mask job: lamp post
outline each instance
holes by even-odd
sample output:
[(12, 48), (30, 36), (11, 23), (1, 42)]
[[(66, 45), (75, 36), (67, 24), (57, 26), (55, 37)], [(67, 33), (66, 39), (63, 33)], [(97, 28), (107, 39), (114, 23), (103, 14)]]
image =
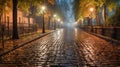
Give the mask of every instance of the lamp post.
[(92, 14), (94, 10), (95, 9), (91, 7), (90, 10), (91, 14), (90, 12), (90, 22), (91, 28), (91, 32), (93, 32), (93, 28), (92, 19)]
[(62, 28), (63, 22), (62, 20), (60, 23), (60, 28)]
[(59, 29), (60, 27), (60, 23), (61, 19), (57, 18), (59, 19), (57, 19), (58, 23), (57, 25)]
[(53, 15), (54, 21), (54, 30), (56, 30), (56, 23), (55, 19), (57, 15), (55, 14)]
[(42, 6), (42, 13), (43, 17), (42, 28), (42, 33), (45, 33), (45, 27), (44, 20), (44, 16), (45, 6)]
[(91, 24), (92, 26), (92, 14), (94, 10), (95, 9), (91, 7), (90, 10), (91, 14), (90, 12)]

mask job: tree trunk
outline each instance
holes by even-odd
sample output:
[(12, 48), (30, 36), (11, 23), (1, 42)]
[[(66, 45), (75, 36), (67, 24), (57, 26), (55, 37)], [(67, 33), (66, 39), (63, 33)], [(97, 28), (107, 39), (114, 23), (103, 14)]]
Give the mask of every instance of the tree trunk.
[(44, 17), (44, 10), (43, 12), (43, 17), (42, 28), (42, 33), (45, 33), (45, 28)]
[(95, 14), (96, 12), (96, 19), (97, 25), (101, 25), (100, 22), (100, 20), (98, 14), (99, 14), (98, 11), (98, 6), (95, 7), (96, 11)]
[(1, 20), (2, 16), (0, 14), (0, 37), (2, 34), (2, 24)]
[(17, 19), (17, 8), (18, 0), (13, 0), (13, 28), (12, 35), (12, 39), (19, 39), (18, 32)]
[(1, 19), (2, 19), (2, 15), (0, 15), (0, 26), (2, 24)]
[(4, 26), (3, 25), (4, 29), (4, 35), (7, 35), (6, 28), (6, 17), (5, 6), (3, 9), (3, 22), (4, 20), (3, 24)]
[(107, 7), (105, 3), (103, 7), (104, 11), (104, 25), (107, 26), (108, 25), (107, 22)]

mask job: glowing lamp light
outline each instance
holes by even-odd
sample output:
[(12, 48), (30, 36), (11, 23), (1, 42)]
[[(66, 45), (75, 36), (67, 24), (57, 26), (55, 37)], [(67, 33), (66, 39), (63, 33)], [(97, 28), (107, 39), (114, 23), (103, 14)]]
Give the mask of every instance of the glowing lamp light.
[(44, 11), (45, 10), (45, 6), (42, 6), (42, 10)]
[(58, 23), (59, 22), (62, 20), (58, 19)]
[(56, 17), (58, 15), (54, 14), (53, 17)]
[(90, 8), (90, 11), (93, 12), (94, 10), (94, 8)]

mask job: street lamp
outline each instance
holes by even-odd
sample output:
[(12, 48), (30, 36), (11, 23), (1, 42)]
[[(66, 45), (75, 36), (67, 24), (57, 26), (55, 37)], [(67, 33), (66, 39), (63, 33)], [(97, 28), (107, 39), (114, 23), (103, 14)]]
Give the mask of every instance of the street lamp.
[(90, 20), (91, 24), (91, 32), (93, 32), (93, 28), (92, 21), (92, 14), (94, 10), (95, 9), (91, 7), (90, 10), (91, 14), (90, 12), (90, 18), (91, 22)]
[(54, 19), (57, 15), (55, 14), (53, 15)]
[(54, 30), (56, 30), (56, 24), (55, 19), (57, 15), (55, 14), (53, 15), (54, 21)]
[(43, 20), (42, 26), (43, 24), (42, 29), (42, 33), (45, 33), (45, 27), (44, 20), (44, 16), (45, 6), (42, 6), (42, 10)]
[(62, 19), (58, 18), (57, 21), (60, 22), (61, 20)]
[(60, 28), (60, 23), (61, 19), (59, 18), (57, 19), (58, 23), (58, 25), (57, 23), (58, 28)]
[(45, 6), (42, 6), (42, 10), (44, 11), (45, 10)]
[(91, 14), (90, 12), (91, 24), (92, 26), (92, 14), (94, 10), (95, 9), (91, 7), (90, 10)]
[(91, 7), (90, 10), (92, 13), (94, 10), (94, 8)]

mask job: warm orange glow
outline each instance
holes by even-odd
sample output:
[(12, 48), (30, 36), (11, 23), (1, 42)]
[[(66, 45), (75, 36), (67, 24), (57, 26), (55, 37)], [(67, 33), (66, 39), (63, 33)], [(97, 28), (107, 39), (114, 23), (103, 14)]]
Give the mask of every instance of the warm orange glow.
[(45, 10), (45, 6), (42, 6), (42, 10), (44, 11)]
[(62, 20), (58, 19), (58, 23), (59, 22)]
[(58, 15), (54, 14), (53, 17), (56, 17)]
[(94, 8), (91, 7), (90, 10), (92, 13), (94, 10)]
[(40, 33), (41, 31), (41, 29), (38, 29), (37, 32)]

